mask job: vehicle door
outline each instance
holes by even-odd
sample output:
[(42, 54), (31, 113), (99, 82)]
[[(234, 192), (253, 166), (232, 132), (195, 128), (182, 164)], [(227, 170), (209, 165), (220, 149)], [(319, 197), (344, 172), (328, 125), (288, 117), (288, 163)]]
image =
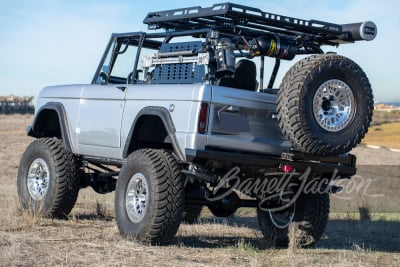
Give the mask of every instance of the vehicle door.
[(125, 97), (129, 82), (134, 76), (132, 74), (136, 64), (138, 43), (141, 38), (141, 34), (133, 34), (128, 36), (114, 36), (112, 37), (92, 84), (87, 86), (83, 89), (80, 101), (79, 126), (77, 130), (79, 151), (80, 154), (94, 156), (112, 158), (119, 158), (121, 145), (121, 124), (125, 103)]

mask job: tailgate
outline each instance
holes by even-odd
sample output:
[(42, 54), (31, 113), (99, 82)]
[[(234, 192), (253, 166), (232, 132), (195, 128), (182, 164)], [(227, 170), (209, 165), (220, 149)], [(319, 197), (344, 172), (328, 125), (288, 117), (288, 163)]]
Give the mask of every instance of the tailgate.
[(207, 141), (207, 146), (214, 148), (250, 152), (279, 155), (283, 152), (288, 152), (290, 148), (290, 143), (283, 137), (276, 118), (276, 95), (217, 86), (213, 86), (212, 91), (212, 97), (210, 110), (209, 127), (209, 131)]

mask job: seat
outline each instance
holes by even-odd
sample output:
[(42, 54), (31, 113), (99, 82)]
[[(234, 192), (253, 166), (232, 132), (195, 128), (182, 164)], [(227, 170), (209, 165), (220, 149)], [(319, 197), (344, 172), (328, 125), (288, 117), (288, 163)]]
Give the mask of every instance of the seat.
[(236, 63), (234, 76), (224, 76), (217, 80), (217, 85), (235, 88), (253, 91), (257, 90), (258, 84), (256, 77), (257, 75), (256, 66), (254, 62), (250, 60), (246, 59), (242, 59)]

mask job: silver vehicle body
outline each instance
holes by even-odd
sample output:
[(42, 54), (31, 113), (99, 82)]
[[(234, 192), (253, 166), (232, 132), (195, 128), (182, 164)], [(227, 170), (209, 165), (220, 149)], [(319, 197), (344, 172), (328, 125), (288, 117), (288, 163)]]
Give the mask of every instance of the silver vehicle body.
[[(73, 153), (78, 155), (119, 160), (124, 160), (124, 149), (130, 141), (130, 132), (142, 111), (148, 107), (159, 108), (168, 112), (173, 124), (176, 143), (174, 148), (183, 161), (187, 161), (189, 156), (195, 156), (197, 151), (210, 147), (229, 150), (279, 155), (290, 148), (289, 142), (284, 139), (274, 116), (276, 107), (276, 95), (256, 92), (198, 83), (199, 84), (163, 84), (107, 85), (92, 84), (84, 85), (71, 85), (46, 87), (41, 91), (37, 104), (36, 113), (40, 112), (48, 103), (57, 103), (63, 106), (70, 146)], [(207, 103), (209, 107), (208, 114), (207, 131), (203, 134), (198, 132), (198, 121), (201, 103)]]

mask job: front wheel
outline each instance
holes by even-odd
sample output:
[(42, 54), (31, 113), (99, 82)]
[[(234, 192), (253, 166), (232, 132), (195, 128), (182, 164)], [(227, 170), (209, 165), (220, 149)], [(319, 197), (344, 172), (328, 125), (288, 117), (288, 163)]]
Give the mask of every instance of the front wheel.
[(142, 149), (134, 152), (129, 156), (121, 169), (117, 182), (115, 197), (115, 205), (116, 219), (119, 230), (122, 235), (129, 238), (134, 238), (143, 243), (158, 244), (160, 245), (169, 243), (175, 235), (181, 222), (184, 204), (184, 179), (180, 171), (180, 167), (174, 157), (169, 153), (163, 150), (147, 149)]
[(61, 141), (55, 138), (42, 138), (36, 140), (29, 145), (22, 156), (18, 170), (17, 182), (17, 186), (19, 198), (22, 208), (30, 211), (35, 214), (39, 214), (46, 217), (64, 217), (69, 214), (76, 201), (80, 187), (79, 163), (72, 153), (66, 151)]

